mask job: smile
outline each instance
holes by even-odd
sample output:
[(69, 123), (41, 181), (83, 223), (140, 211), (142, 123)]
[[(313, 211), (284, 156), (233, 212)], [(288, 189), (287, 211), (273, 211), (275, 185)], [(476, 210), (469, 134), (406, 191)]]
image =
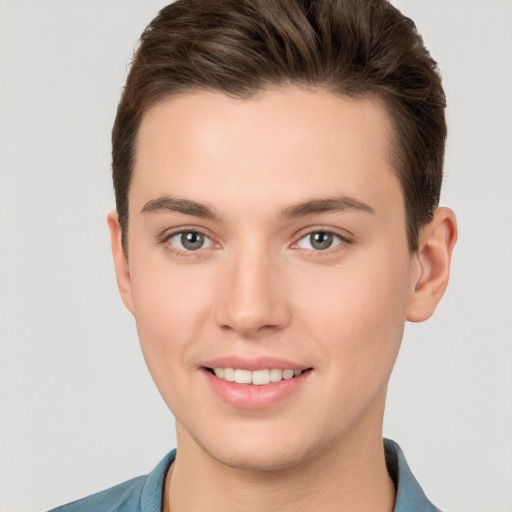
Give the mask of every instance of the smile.
[(264, 358), (250, 361), (239, 358), (225, 358), (224, 361), (220, 360), (212, 361), (203, 366), (201, 374), (205, 377), (208, 387), (224, 402), (237, 409), (258, 410), (269, 408), (293, 396), (301, 396), (299, 390), (304, 388), (306, 382), (310, 380), (313, 371), (312, 367), (301, 367), (293, 363), (270, 358)]
[(260, 386), (278, 382), (282, 380), (288, 380), (300, 375), (302, 374), (302, 370), (285, 369), (283, 370), (278, 368), (255, 370), (253, 371), (244, 369), (228, 368), (217, 368), (209, 369), (217, 377), (228, 382), (234, 382), (240, 384), (250, 384)]

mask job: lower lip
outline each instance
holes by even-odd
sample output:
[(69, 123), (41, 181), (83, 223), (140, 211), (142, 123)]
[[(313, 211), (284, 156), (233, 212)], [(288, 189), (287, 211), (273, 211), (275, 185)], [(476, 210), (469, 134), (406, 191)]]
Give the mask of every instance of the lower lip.
[(229, 404), (237, 408), (246, 409), (263, 409), (271, 407), (284, 399), (299, 389), (301, 385), (305, 382), (311, 372), (308, 370), (304, 371), (299, 375), (290, 379), (284, 379), (278, 382), (263, 385), (241, 384), (234, 382), (229, 382), (217, 377), (205, 368), (202, 370), (209, 384), (216, 394)]

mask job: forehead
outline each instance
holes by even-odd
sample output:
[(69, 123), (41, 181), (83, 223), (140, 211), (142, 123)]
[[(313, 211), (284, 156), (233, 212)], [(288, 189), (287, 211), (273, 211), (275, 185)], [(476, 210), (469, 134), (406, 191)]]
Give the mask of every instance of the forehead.
[(336, 193), (369, 196), (385, 192), (385, 181), (395, 188), (399, 186), (392, 169), (389, 145), (391, 125), (386, 108), (375, 98), (352, 99), (320, 90), (306, 90), (292, 87), (263, 92), (249, 99), (235, 99), (218, 92), (202, 91), (179, 95), (162, 101), (145, 113), (139, 130), (133, 178), (130, 190), (130, 203), (150, 200), (159, 194), (194, 195), (198, 199), (210, 200), (212, 191), (217, 191), (217, 199), (239, 197), (245, 200), (265, 193), (278, 201), (290, 194), (290, 200), (305, 197), (313, 187), (316, 195), (332, 195)]

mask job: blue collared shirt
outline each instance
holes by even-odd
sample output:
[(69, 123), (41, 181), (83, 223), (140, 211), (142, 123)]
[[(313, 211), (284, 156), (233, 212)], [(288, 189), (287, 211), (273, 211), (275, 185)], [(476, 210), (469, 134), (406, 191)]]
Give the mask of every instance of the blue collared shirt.
[[(71, 503), (51, 510), (50, 512), (161, 512), (164, 481), (168, 469), (175, 458), (176, 450), (173, 450), (160, 462), (152, 472), (145, 476), (135, 478), (106, 490), (92, 495)], [(384, 442), (386, 459), (388, 471), (396, 486), (397, 492), (394, 512), (440, 512), (427, 498), (422, 489), (414, 477), (398, 444), (385, 438)]]
[(388, 439), (384, 439), (385, 453), (388, 471), (395, 484), (397, 491), (394, 512), (441, 512), (428, 499), (417, 481), (413, 475), (398, 444), (393, 441)]

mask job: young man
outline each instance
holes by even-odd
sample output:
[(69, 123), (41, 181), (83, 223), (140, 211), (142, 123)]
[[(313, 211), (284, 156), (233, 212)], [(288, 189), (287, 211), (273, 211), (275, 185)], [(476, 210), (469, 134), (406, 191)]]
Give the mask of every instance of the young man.
[(180, 0), (162, 10), (142, 36), (118, 110), (113, 132), (113, 171), (117, 210), (108, 217), (118, 284), (124, 302), (135, 318), (145, 359), (156, 384), (175, 417), (178, 446), (149, 474), (55, 510), (192, 511), (334, 510), (398, 512), (436, 510), (416, 483), (397, 444), (381, 438), (387, 383), (400, 346), (405, 322), (429, 319), (446, 288), (456, 232), (454, 213), (438, 206), (446, 132), (443, 89), (436, 68), (412, 22), (383, 0), (243, 0)]

